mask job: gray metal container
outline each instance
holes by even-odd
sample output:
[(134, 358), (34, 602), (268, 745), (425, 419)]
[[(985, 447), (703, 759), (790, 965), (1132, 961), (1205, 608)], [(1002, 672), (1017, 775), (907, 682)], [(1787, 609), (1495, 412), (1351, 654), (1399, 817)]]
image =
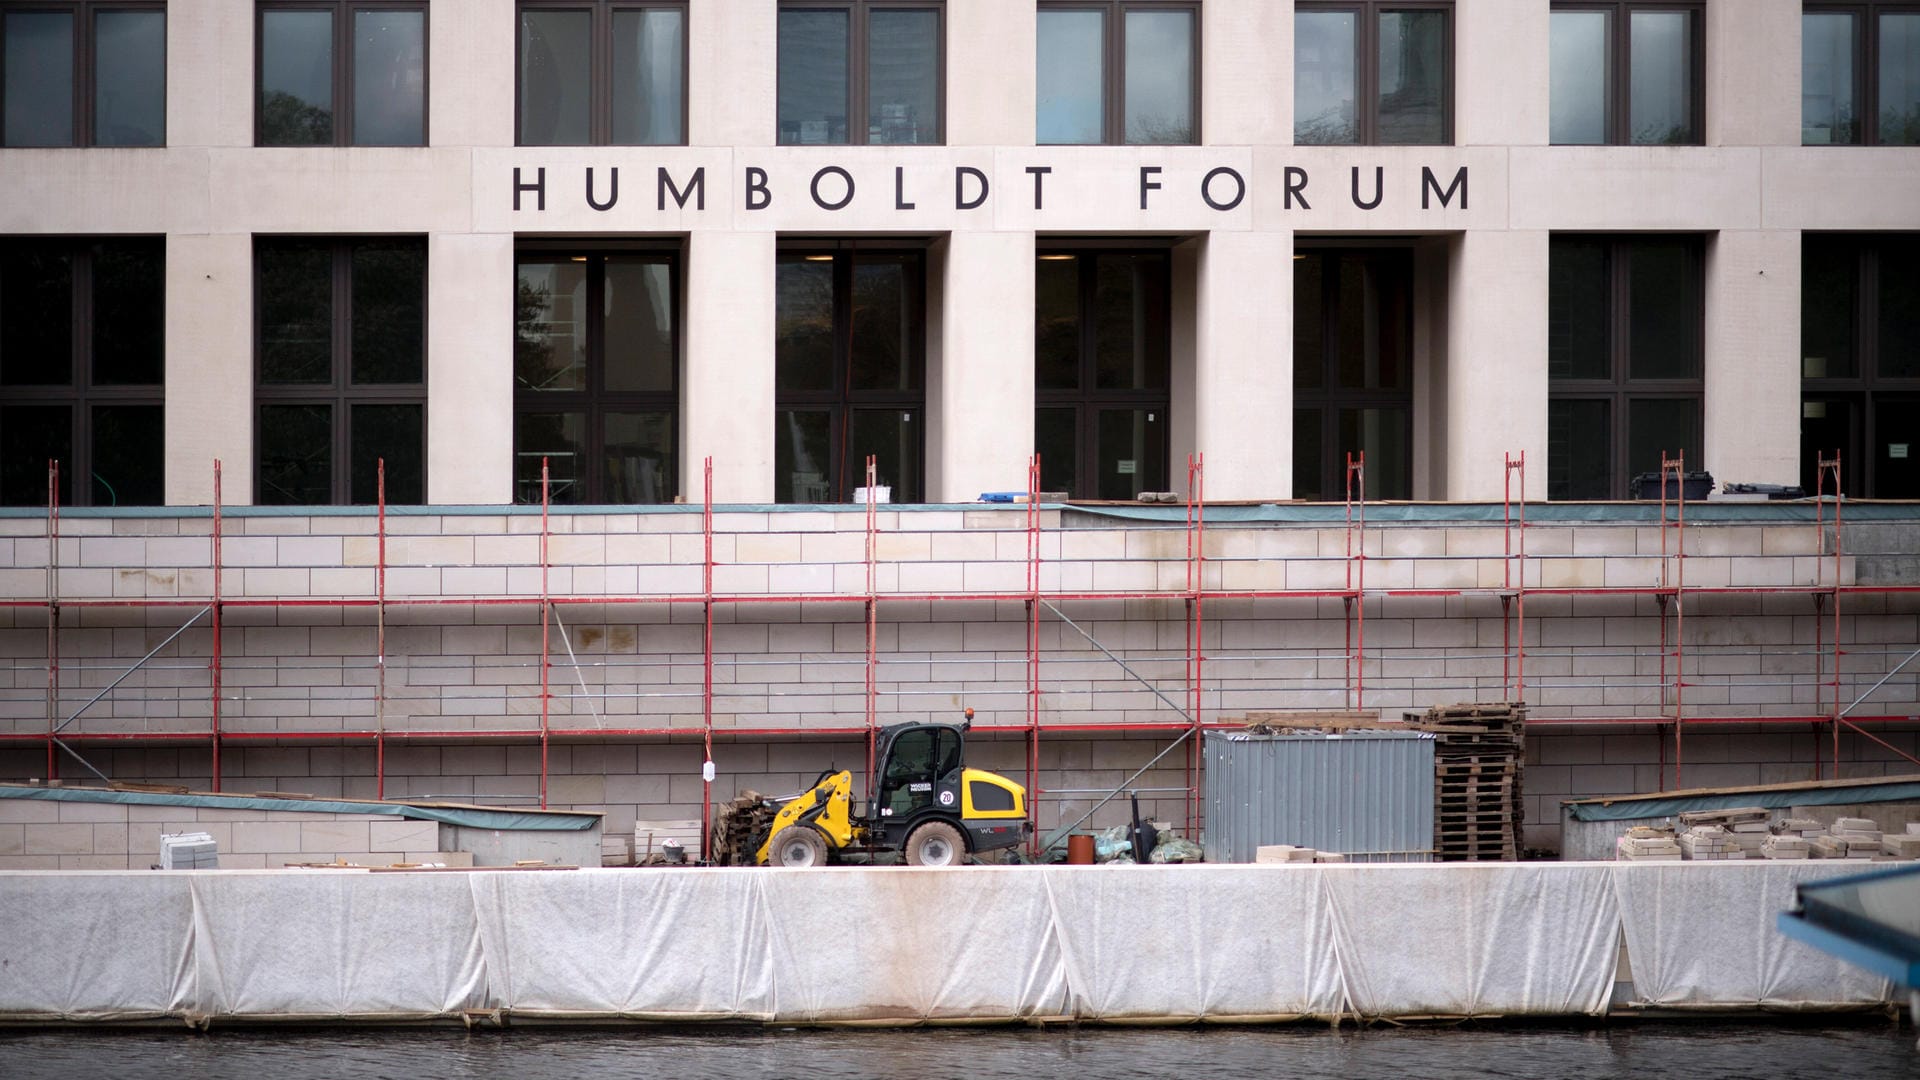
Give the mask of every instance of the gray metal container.
[(1337, 734), (1261, 734), (1210, 730), (1205, 736), (1207, 809), (1204, 850), (1208, 862), (1252, 862), (1259, 845), (1290, 844), (1346, 854), (1350, 861), (1430, 861), (1434, 853), (1434, 738), (1429, 732), (1354, 731)]

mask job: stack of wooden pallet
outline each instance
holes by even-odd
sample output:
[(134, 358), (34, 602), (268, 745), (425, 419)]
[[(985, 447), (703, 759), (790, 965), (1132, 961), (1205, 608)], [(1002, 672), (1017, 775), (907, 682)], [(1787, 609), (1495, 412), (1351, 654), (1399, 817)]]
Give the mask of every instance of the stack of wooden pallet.
[(1524, 807), (1521, 797), (1521, 778), (1524, 755), (1525, 705), (1520, 703), (1484, 703), (1430, 708), (1418, 727), (1435, 734), (1435, 848), (1441, 861), (1479, 861), (1516, 860), (1520, 857)]

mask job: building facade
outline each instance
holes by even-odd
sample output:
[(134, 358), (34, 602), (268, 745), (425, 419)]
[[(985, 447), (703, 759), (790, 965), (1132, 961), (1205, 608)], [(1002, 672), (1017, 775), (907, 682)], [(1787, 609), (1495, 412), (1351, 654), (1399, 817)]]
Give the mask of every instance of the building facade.
[[(1568, 794), (1645, 789), (1681, 779), (1665, 751), (1691, 707), (1726, 722), (1830, 719), (1916, 646), (1909, 514), (1882, 506), (1865, 545), (1840, 550), (1826, 508), (1725, 514), (1691, 554), (1696, 617), (1682, 623), (1666, 518), (1609, 506), (1670, 456), (1717, 479), (1899, 500), (1920, 489), (1920, 12), (1898, 3), (1201, 0), (473, 0), (382, 3), (68, 0), (0, 6), (0, 504), (8, 505), (7, 716), (21, 742), (47, 733), (157, 643), (162, 661), (63, 730), (119, 739), (112, 772), (273, 777), (298, 790), (378, 788), (389, 722), (451, 794), (530, 797), (522, 755), (540, 749), (540, 798), (620, 809), (608, 828), (698, 813), (686, 737), (732, 727), (733, 779), (791, 783), (876, 717), (933, 715), (978, 697), (1005, 737), (984, 744), (1056, 790), (1116, 783), (1182, 726), (1267, 707), (1405, 707), (1517, 693), (1521, 639), (1566, 652), (1534, 657), (1538, 714), (1580, 726), (1538, 741)], [(1841, 724), (1717, 737), (1724, 781), (1799, 778), (1814, 752), (1882, 770), (1914, 747), (1912, 676), (1896, 673), (1853, 715), (1882, 717), (1871, 738)], [(1099, 503), (1158, 491), (1213, 502), (1427, 501), (1446, 506), (1357, 531), (1305, 505), (1201, 536), (1180, 513), (961, 509), (986, 493), (1034, 489)], [(1485, 509), (1524, 498), (1564, 509), (1523, 566)], [(574, 603), (602, 650), (647, 660), (553, 668)], [(230, 698), (204, 621), (165, 642), (202, 597), (229, 614)], [(204, 727), (238, 744), (224, 767), (165, 741)], [(854, 512), (870, 460), (896, 511)], [(589, 776), (556, 800), (546, 781), (557, 750)], [(655, 694), (707, 669), (699, 704)], [(396, 675), (385, 632), (398, 628), (417, 661)], [(1187, 757), (1180, 762), (1155, 788), (1192, 788)], [(43, 774), (35, 744), (6, 773)]]

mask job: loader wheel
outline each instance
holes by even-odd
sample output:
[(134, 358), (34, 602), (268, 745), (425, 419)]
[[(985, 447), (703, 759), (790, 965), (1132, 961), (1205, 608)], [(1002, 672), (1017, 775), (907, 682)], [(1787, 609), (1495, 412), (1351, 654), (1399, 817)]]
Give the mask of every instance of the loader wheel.
[(962, 835), (957, 828), (947, 822), (935, 821), (921, 825), (908, 837), (905, 848), (905, 862), (912, 866), (948, 866), (959, 865), (964, 861), (967, 851)]
[(805, 824), (788, 826), (775, 836), (769, 854), (770, 862), (781, 867), (804, 868), (824, 865), (827, 861), (828, 849), (825, 839), (817, 829)]

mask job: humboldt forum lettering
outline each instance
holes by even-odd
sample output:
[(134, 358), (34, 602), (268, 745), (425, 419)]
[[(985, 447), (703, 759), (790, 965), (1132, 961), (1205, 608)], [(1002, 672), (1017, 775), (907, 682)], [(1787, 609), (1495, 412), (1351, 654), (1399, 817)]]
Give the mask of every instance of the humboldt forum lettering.
[[(834, 212), (856, 206), (914, 212), (925, 202), (950, 198), (952, 210), (967, 211), (984, 208), (995, 198), (1029, 199), (1033, 212), (1079, 198), (1074, 171), (1045, 164), (1022, 165), (1014, 175), (1021, 183), (996, 182), (984, 169), (964, 164), (952, 167), (950, 189), (936, 190), (923, 171), (911, 178), (907, 165), (892, 165), (890, 183), (862, 183), (851, 169), (839, 163), (818, 166), (789, 188), (762, 166), (746, 165), (739, 173), (738, 206), (748, 212), (768, 211), (781, 199), (805, 200), (819, 210)], [(1149, 212), (1166, 204), (1226, 213), (1240, 207), (1260, 183), (1277, 183), (1284, 210), (1313, 210), (1315, 200), (1347, 200), (1358, 210), (1373, 211), (1390, 202), (1394, 190), (1386, 166), (1349, 166), (1345, 176), (1329, 179), (1298, 165), (1285, 165), (1271, 178), (1255, 169), (1216, 164), (1189, 184), (1169, 184), (1165, 165), (1143, 164), (1131, 167), (1137, 175), (1137, 210)], [(550, 200), (579, 200), (592, 211), (612, 212), (623, 200), (623, 166), (538, 166), (512, 167), (512, 210), (546, 212)], [(625, 199), (642, 198), (656, 210), (708, 210), (708, 166), (681, 169), (627, 166)], [(1450, 173), (1425, 165), (1419, 167), (1418, 206), (1422, 211), (1469, 208), (1469, 166), (1460, 164)], [(637, 172), (641, 190), (632, 188)]]

